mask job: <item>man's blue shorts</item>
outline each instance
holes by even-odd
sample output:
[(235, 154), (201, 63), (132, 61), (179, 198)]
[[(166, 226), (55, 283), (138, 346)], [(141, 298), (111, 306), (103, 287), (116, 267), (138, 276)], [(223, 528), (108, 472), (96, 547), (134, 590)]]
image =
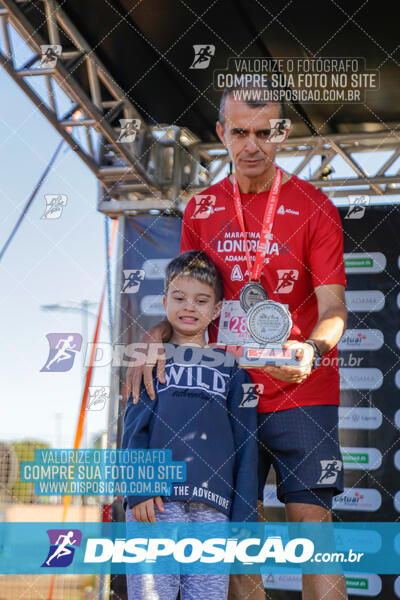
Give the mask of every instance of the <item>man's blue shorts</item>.
[(343, 492), (343, 465), (338, 436), (338, 407), (334, 405), (320, 405), (300, 407), (271, 413), (260, 413), (258, 434), (259, 446), (259, 498), (263, 499), (263, 489), (270, 468), (273, 464), (277, 478), (277, 496), (282, 503), (297, 502), (319, 505), (329, 509), (332, 507), (332, 497)]

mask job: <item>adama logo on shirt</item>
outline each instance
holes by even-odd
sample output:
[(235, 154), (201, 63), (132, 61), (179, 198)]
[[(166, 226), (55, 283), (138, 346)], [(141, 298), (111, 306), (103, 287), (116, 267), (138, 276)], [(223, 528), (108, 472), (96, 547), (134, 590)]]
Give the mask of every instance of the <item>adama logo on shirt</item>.
[(243, 274), (241, 269), (239, 265), (235, 264), (231, 272), (231, 280), (234, 281), (243, 281)]
[(280, 206), (277, 211), (277, 214), (283, 215), (288, 214), (296, 215), (298, 216), (300, 214), (299, 211), (293, 210), (295, 209), (285, 208), (284, 205), (280, 205)]

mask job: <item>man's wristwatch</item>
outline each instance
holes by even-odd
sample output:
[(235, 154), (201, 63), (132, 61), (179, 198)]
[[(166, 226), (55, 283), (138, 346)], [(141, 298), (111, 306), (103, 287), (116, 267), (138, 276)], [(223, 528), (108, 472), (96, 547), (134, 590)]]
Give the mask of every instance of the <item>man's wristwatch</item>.
[(314, 350), (314, 356), (313, 363), (311, 369), (315, 369), (319, 366), (322, 355), (315, 341), (311, 339), (307, 339), (304, 343), (309, 344)]

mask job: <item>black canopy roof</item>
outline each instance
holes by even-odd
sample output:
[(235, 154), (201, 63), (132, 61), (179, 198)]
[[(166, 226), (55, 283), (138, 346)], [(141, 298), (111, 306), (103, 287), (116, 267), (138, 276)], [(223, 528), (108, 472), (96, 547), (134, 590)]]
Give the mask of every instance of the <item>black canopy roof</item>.
[[(212, 142), (216, 139), (215, 130), (220, 94), (213, 86), (214, 69), (225, 69), (229, 57), (364, 57), (367, 69), (378, 69), (380, 76), (379, 91), (366, 91), (365, 102), (357, 104), (296, 104), (288, 107), (288, 116), (293, 122), (297, 135), (308, 134), (313, 127), (324, 132), (347, 132), (384, 129), (399, 121), (400, 92), (399, 81), (400, 48), (398, 44), (398, 26), (390, 1), (330, 0), (324, 2), (313, 0), (272, 1), (260, 0), (129, 0), (68, 0), (62, 8), (94, 49), (117, 82), (149, 123), (175, 124), (187, 127), (203, 140)], [(193, 44), (210, 44), (216, 47), (209, 69), (189, 69), (194, 56)], [(32, 13), (29, 18), (40, 28), (44, 15)], [(87, 86), (87, 81), (82, 80), (82, 85)]]

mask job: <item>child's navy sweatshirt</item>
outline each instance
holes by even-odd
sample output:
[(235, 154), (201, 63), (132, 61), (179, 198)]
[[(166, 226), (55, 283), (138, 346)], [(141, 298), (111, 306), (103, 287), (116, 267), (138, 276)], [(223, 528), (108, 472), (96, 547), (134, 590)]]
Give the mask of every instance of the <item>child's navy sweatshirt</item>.
[[(164, 385), (154, 377), (156, 399), (152, 402), (142, 384), (138, 405), (134, 405), (130, 395), (125, 414), (122, 449), (172, 449), (172, 461), (186, 461), (186, 481), (172, 484), (172, 494), (162, 498), (172, 501), (194, 501), (203, 502), (228, 515), (231, 521), (257, 521), (257, 414), (256, 399), (248, 372), (239, 368), (233, 355), (219, 348), (204, 348), (169, 345), (173, 350), (166, 363)], [(150, 497), (134, 495), (124, 498), (124, 508), (128, 504), (130, 508)]]

